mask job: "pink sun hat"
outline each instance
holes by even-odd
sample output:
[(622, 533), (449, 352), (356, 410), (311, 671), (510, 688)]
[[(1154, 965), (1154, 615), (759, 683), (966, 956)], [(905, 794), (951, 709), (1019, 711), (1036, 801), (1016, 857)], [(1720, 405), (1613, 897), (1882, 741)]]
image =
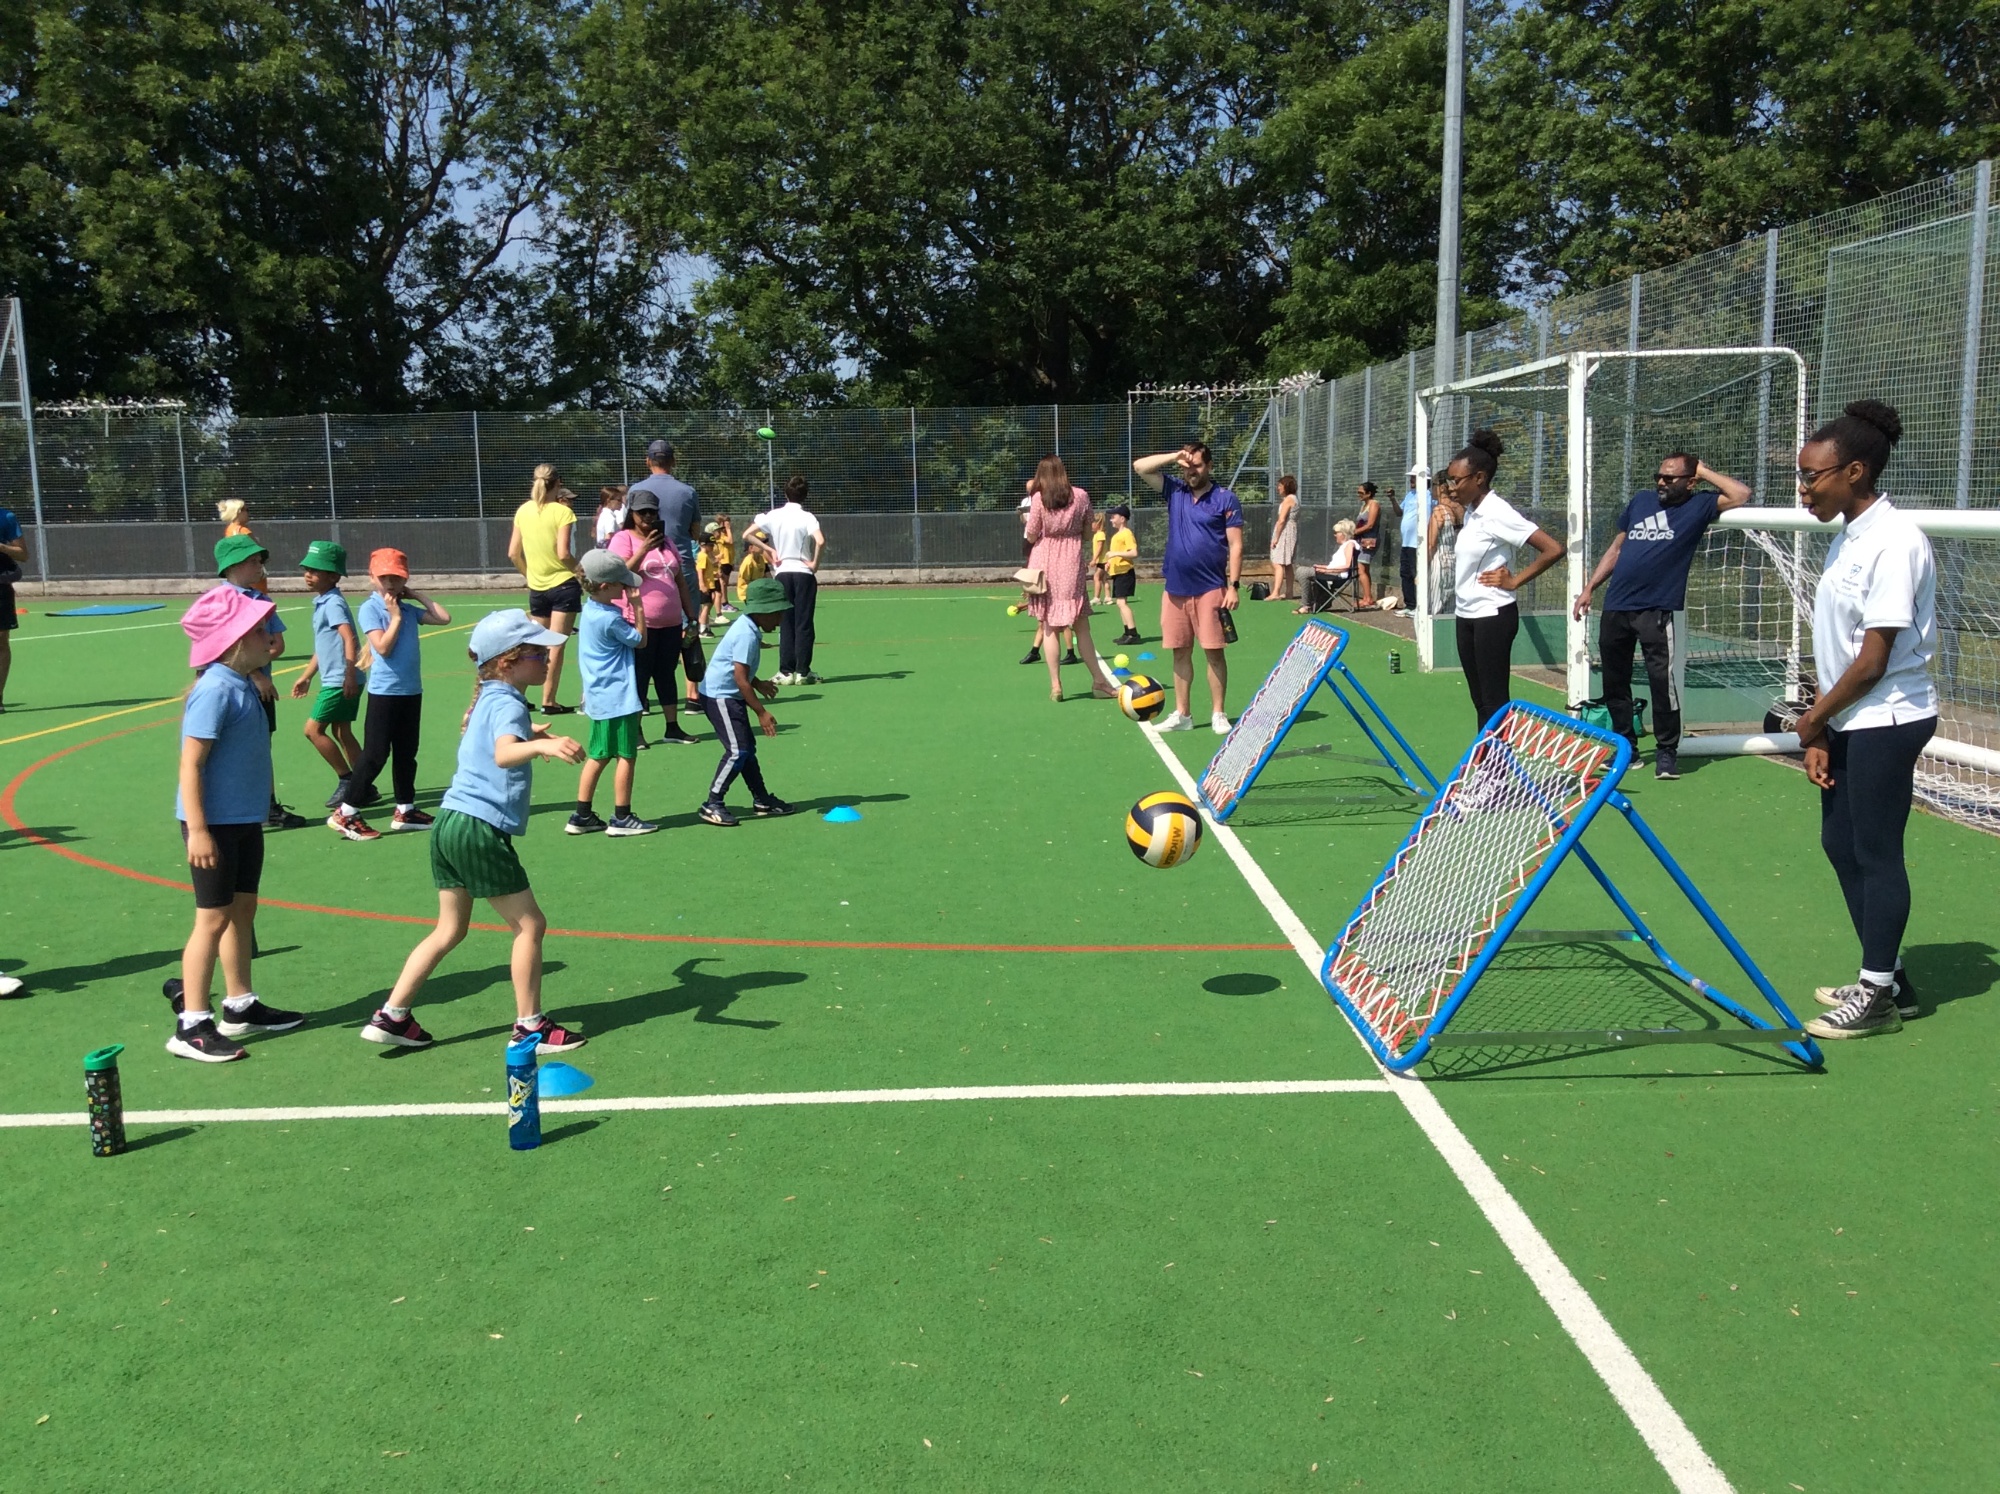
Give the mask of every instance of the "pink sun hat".
[(215, 663), (252, 629), (263, 624), (276, 610), (275, 603), (268, 599), (254, 598), (227, 584), (214, 587), (197, 598), (179, 622), (190, 639), (190, 667), (199, 668)]

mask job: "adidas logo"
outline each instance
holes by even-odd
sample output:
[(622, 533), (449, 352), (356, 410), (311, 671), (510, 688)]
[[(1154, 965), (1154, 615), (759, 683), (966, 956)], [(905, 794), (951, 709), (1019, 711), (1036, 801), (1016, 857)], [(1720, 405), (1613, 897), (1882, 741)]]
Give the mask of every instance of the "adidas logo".
[(1664, 513), (1654, 513), (1628, 530), (1627, 539), (1634, 541), (1670, 541), (1674, 539), (1674, 531)]

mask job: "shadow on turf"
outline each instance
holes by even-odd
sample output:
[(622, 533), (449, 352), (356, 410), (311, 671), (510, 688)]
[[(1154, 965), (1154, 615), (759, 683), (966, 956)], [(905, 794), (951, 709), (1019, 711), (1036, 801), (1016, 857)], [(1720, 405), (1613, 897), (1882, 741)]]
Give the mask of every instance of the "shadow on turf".
[(592, 1131), (606, 1122), (604, 1116), (571, 1122), (551, 1130), (544, 1130), (541, 1137), (541, 1145), (546, 1146), (574, 1138)]
[[(477, 969), (461, 970), (435, 976), (424, 986), (419, 1005), (429, 1008), (482, 994), (496, 987), (504, 988), (511, 999), (511, 967), (503, 963)], [(390, 993), (383, 987), (344, 1006), (311, 1014), (314, 1025), (363, 1026)], [(434, 1039), (434, 1049), (511, 1032), (512, 1020), (504, 1007), (495, 1008), (505, 1018), (496, 1025)], [(421, 1050), (384, 1046), (380, 1056), (386, 1059), (402, 1057)], [(542, 969), (545, 977), (561, 972), (567, 967), (563, 961), (547, 961)]]
[(2000, 983), (2000, 950), (1981, 942), (1965, 941), (1956, 943), (1919, 945), (1905, 948), (1904, 961), (1917, 992), (1920, 1015), (1927, 1015), (1952, 1002), (1983, 995)]
[(1203, 989), (1213, 994), (1231, 996), (1244, 996), (1268, 994), (1281, 988), (1282, 983), (1278, 977), (1262, 973), (1240, 972), (1215, 976), (1203, 982)]
[(593, 1037), (656, 1018), (691, 1012), (696, 1022), (766, 1031), (780, 1027), (779, 1021), (735, 1019), (724, 1014), (733, 1003), (750, 991), (804, 983), (808, 978), (802, 971), (749, 971), (726, 975), (709, 975), (697, 969), (713, 957), (694, 957), (683, 962), (672, 972), (679, 983), (674, 987), (567, 1010), (583, 1031)]
[(0, 830), (0, 850), (33, 848), (39, 841), (59, 845), (70, 844), (79, 839), (74, 827), (65, 825), (37, 826), (18, 831), (10, 829)]
[(852, 683), (879, 680), (902, 680), (908, 678), (913, 671), (907, 670), (896, 670), (873, 673), (847, 674), (822, 678), (821, 683), (830, 684)]
[(1262, 827), (1362, 819), (1372, 816), (1404, 817), (1419, 812), (1425, 801), (1393, 779), (1357, 775), (1263, 784), (1253, 787), (1231, 819), (1232, 827)]
[[(799, 816), (818, 815), (837, 806), (853, 806), (907, 801), (909, 796), (900, 792), (871, 795), (826, 795), (807, 800), (792, 801)], [(651, 821), (665, 830), (704, 825), (697, 813), (693, 810), (680, 813), (650, 815)], [(573, 810), (573, 803), (564, 802), (540, 806), (530, 810), (531, 815), (560, 814), (566, 819)], [(753, 812), (740, 803), (740, 792), (736, 812), (744, 826), (759, 822)], [(642, 801), (636, 807), (643, 812), (645, 807)], [(643, 801), (643, 793), (634, 797)]]
[(36, 994), (63, 994), (76, 992), (98, 983), (177, 969), (181, 958), (179, 948), (118, 956), (93, 964), (38, 970), (30, 968), (27, 962), (16, 959), (0, 960), (0, 967), (12, 972), (19, 971)]
[(25, 707), (9, 704), (5, 708), (5, 715), (21, 715), (52, 711), (103, 709), (154, 704), (158, 697), (121, 699), (50, 705), (38, 707)]
[(203, 1128), (196, 1126), (180, 1126), (128, 1138), (126, 1150), (130, 1153), (184, 1139), (197, 1134)]

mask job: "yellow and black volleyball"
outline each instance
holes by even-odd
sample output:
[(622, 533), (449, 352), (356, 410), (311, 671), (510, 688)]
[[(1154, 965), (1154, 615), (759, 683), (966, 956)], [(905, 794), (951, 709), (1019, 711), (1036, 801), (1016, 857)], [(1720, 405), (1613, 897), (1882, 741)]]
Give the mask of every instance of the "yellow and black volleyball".
[(1134, 673), (1120, 683), (1117, 694), (1120, 709), (1129, 718), (1138, 722), (1147, 722), (1158, 716), (1165, 703), (1165, 691), (1160, 682), (1150, 677)]
[(1196, 805), (1177, 792), (1168, 791), (1150, 794), (1135, 804), (1129, 812), (1125, 828), (1128, 842), (1135, 856), (1150, 866), (1164, 869), (1180, 865), (1191, 858), (1200, 845), (1203, 833), (1202, 821)]

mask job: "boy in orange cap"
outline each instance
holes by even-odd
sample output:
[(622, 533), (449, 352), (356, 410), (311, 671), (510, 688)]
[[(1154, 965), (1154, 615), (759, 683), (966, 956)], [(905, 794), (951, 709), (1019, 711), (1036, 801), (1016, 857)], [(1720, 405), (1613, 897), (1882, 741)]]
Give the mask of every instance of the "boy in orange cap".
[[(220, 585), (198, 597), (180, 622), (190, 639), (190, 667), (202, 671), (184, 703), (176, 813), (181, 825), (196, 903), (194, 928), (183, 952), (181, 977), (166, 981), (163, 991), (176, 1013), (175, 1029), (165, 1045), (169, 1053), (198, 1062), (221, 1063), (248, 1056), (237, 1039), (253, 1033), (290, 1031), (305, 1022), (301, 1014), (267, 1007), (255, 994), (251, 980), (255, 920), (263, 861), (263, 837), (272, 784), (271, 745), (263, 703), (253, 678), (272, 661), (275, 639), (267, 629), (276, 604), (249, 596), (233, 585)], [(220, 1018), (212, 1011), (210, 988), (218, 958), (223, 967), (226, 997)]]
[(362, 752), (350, 775), (347, 797), (327, 823), (349, 840), (367, 841), (380, 837), (359, 812), (380, 799), (374, 781), (393, 756), (392, 783), (395, 803), (392, 830), (426, 830), (433, 824), (433, 817), (417, 808), (414, 799), (421, 728), (422, 692), (419, 628), (423, 625), (450, 625), (448, 610), (409, 587), (409, 561), (401, 550), (380, 547), (370, 554), (369, 570), (376, 589), (358, 608), (358, 624), (375, 658), (367, 681), (368, 701)]

